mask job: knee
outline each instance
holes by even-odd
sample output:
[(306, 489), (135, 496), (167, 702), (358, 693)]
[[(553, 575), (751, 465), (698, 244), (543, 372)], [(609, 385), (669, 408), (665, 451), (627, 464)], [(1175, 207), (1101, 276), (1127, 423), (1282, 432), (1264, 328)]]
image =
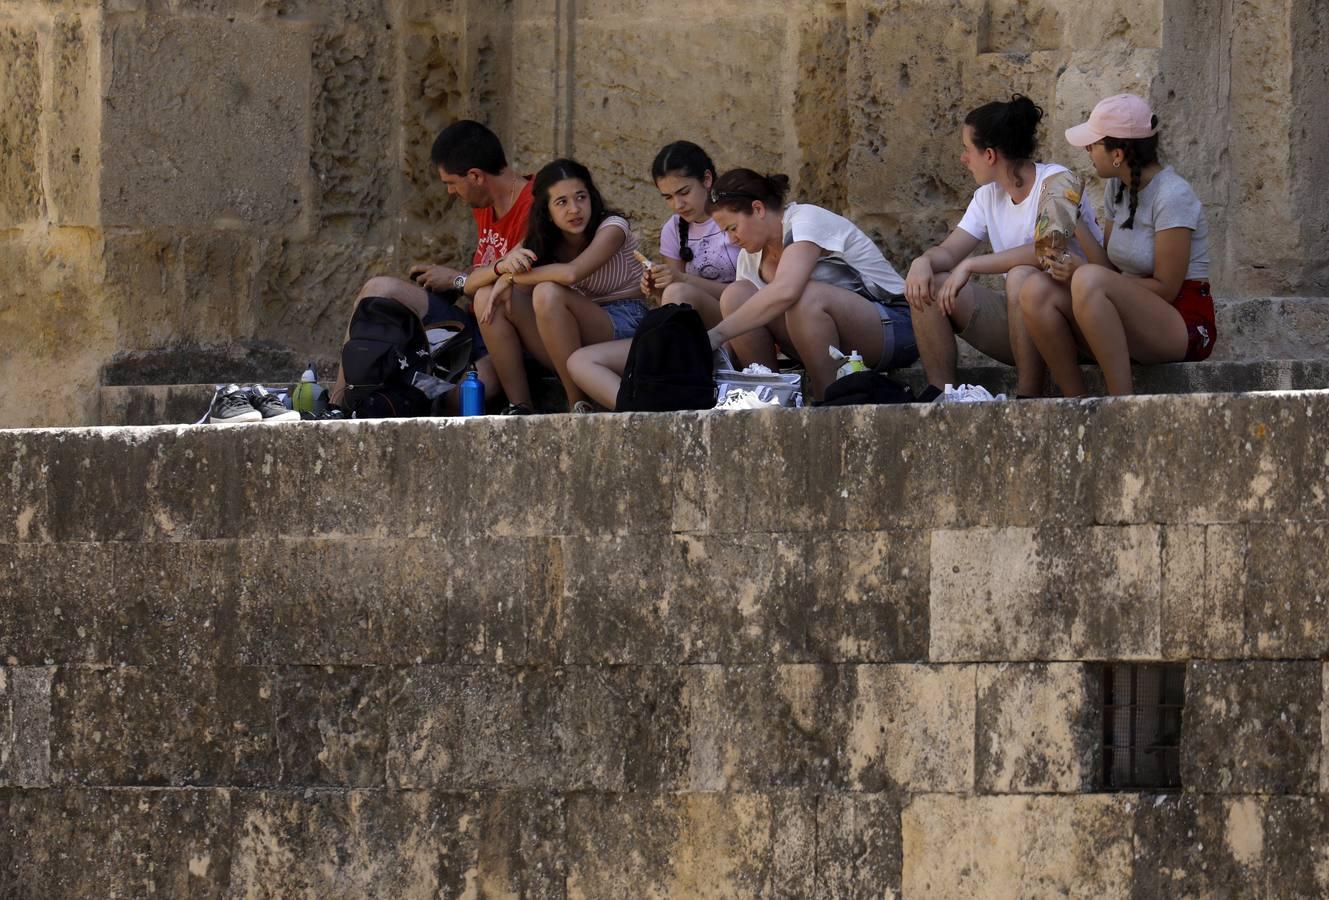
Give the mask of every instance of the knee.
[(1039, 272), (1026, 279), (1020, 287), (1018, 295), (1018, 308), (1026, 315), (1039, 315), (1052, 305), (1054, 298), (1054, 283), (1046, 274)]
[(950, 272), (942, 272), (938, 273), (934, 272), (931, 281), (930, 289), (933, 297), (936, 297), (949, 277)]
[(532, 294), (532, 301), (535, 313), (539, 317), (546, 316), (564, 307), (563, 299), (557, 285), (547, 282), (543, 282), (534, 286)]
[(1070, 288), (1073, 296), (1084, 293), (1092, 292), (1101, 289), (1110, 273), (1105, 267), (1093, 264), (1088, 264), (1078, 267), (1071, 278)]
[(662, 293), (661, 298), (661, 303), (676, 303), (690, 305), (689, 300), (690, 286), (679, 282), (675, 282), (667, 286)]
[(359, 299), (371, 297), (396, 298), (398, 279), (387, 276), (376, 276), (370, 278), (363, 286), (358, 295)]
[(735, 282), (724, 289), (721, 296), (720, 303), (722, 315), (729, 316), (743, 305), (752, 293), (742, 282)]

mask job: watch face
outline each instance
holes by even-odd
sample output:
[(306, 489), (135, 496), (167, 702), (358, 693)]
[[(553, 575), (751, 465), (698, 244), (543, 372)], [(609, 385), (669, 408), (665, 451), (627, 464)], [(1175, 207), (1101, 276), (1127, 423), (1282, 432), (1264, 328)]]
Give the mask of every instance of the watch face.
[(454, 279), (454, 288), (459, 291), (464, 290), (467, 278), (465, 274), (459, 274)]

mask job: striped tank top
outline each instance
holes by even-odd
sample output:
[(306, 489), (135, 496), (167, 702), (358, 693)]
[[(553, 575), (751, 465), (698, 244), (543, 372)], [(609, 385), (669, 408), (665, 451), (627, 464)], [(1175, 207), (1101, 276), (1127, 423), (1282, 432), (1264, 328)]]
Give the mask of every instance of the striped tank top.
[(624, 244), (605, 264), (582, 280), (572, 286), (575, 291), (592, 300), (623, 294), (631, 288), (637, 295), (642, 273), (642, 266), (632, 254), (638, 247), (638, 238), (632, 233), (629, 223), (621, 216), (610, 216), (602, 221), (597, 231), (612, 227), (620, 228), (625, 234)]

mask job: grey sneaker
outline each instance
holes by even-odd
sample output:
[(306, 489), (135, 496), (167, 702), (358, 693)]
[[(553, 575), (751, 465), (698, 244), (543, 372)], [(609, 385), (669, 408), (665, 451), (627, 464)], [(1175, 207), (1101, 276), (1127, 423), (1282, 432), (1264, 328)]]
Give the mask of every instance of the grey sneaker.
[(212, 424), (222, 424), (256, 422), (263, 420), (263, 414), (253, 404), (247, 391), (234, 384), (230, 384), (217, 389), (212, 400), (206, 420)]
[(270, 392), (262, 384), (256, 384), (247, 389), (248, 396), (253, 407), (260, 412), (263, 421), (272, 422), (299, 421), (301, 417), (298, 411), (288, 409), (283, 405), (278, 397)]

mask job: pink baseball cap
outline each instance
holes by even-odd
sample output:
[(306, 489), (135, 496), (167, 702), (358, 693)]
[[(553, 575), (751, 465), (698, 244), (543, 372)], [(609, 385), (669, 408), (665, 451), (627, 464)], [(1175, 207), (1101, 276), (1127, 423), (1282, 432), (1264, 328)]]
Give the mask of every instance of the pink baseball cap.
[(1065, 135), (1068, 142), (1075, 147), (1086, 147), (1108, 137), (1123, 139), (1135, 139), (1153, 136), (1158, 130), (1153, 124), (1153, 113), (1147, 101), (1133, 94), (1119, 94), (1100, 101), (1093, 109), (1086, 123), (1067, 129)]

